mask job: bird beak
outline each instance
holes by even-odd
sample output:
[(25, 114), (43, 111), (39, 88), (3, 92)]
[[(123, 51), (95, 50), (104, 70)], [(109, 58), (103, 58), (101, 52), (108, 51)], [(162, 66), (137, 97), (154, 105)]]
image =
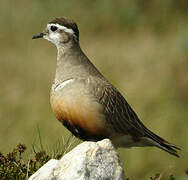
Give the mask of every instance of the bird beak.
[(31, 38), (33, 39), (35, 39), (42, 38), (44, 35), (44, 33), (40, 33), (39, 35), (35, 35)]

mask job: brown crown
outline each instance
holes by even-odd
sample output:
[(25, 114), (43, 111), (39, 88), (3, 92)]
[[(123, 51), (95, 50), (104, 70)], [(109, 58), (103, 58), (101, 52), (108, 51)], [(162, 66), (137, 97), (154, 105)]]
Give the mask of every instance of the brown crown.
[(77, 24), (72, 20), (65, 17), (60, 17), (62, 18), (56, 18), (49, 22), (49, 24), (53, 23), (54, 24), (58, 24), (64, 26), (68, 28), (70, 28), (74, 31), (77, 38), (79, 41), (79, 32)]

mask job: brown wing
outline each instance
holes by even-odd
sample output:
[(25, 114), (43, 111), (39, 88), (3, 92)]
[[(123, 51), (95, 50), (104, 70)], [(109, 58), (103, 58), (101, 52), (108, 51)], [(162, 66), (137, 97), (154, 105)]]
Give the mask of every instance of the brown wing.
[(102, 104), (104, 108), (104, 112), (106, 119), (111, 125), (114, 128), (115, 132), (123, 134), (129, 134), (133, 136), (134, 137), (141, 137), (145, 135), (144, 131), (145, 127), (139, 119), (138, 117), (124, 98), (116, 88), (114, 87), (107, 81), (99, 78), (100, 79), (95, 79), (95, 82), (92, 82), (92, 86), (96, 87), (92, 89), (95, 96), (100, 104)]
[(92, 88), (92, 92), (97, 99), (99, 103), (103, 105), (104, 109), (104, 114), (106, 118), (106, 120), (113, 128), (117, 133), (131, 135), (133, 139), (138, 140), (142, 137), (145, 137), (151, 139), (153, 143), (153, 145), (158, 147), (168, 152), (173, 155), (179, 157), (176, 150), (180, 150), (180, 148), (168, 142), (162, 138), (155, 134), (145, 127), (143, 123), (141, 122), (136, 114), (124, 98), (116, 88), (114, 87), (107, 81), (104, 79), (98, 78), (93, 80), (92, 85), (95, 88)]

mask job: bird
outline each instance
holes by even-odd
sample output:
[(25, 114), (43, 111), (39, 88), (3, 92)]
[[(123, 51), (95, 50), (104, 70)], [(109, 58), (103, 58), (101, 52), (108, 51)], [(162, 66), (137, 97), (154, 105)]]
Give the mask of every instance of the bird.
[(123, 96), (121, 94), (99, 71), (89, 59), (82, 50), (79, 43), (79, 30), (75, 21), (66, 17), (59, 17), (51, 20), (47, 25), (44, 31), (32, 37), (32, 39), (44, 38), (54, 44), (57, 49), (57, 62), (55, 76), (52, 86), (50, 96), (50, 101), (52, 109), (57, 119), (75, 136), (85, 141), (98, 141), (107, 138), (111, 140), (115, 147), (122, 147), (126, 148), (137, 147), (143, 147), (152, 146), (157, 147), (179, 158), (178, 151), (180, 148), (170, 143), (154, 133), (145, 126)]

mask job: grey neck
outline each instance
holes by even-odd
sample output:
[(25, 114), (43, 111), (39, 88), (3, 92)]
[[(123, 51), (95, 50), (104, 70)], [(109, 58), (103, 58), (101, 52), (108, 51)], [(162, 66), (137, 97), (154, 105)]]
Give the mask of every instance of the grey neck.
[(55, 77), (54, 84), (57, 85), (62, 82), (69, 79), (88, 78), (88, 76), (93, 75), (98, 76), (102, 76), (95, 67), (89, 60), (85, 54), (83, 52), (80, 47), (78, 43), (74, 43), (72, 44), (68, 44), (65, 46), (58, 46), (57, 48), (58, 52), (57, 57), (57, 61)]

